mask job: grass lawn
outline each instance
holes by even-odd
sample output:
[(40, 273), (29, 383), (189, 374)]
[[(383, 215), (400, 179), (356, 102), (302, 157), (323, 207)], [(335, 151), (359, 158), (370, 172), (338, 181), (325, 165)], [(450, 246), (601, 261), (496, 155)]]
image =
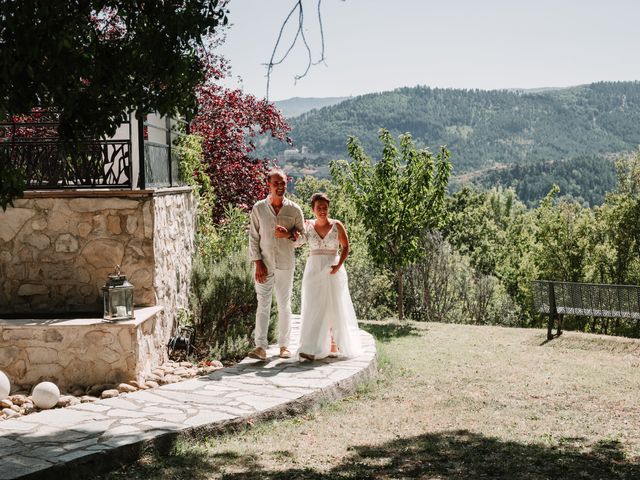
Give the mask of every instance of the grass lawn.
[(352, 397), (320, 408), (304, 416), (268, 422), (235, 433), (199, 441), (180, 440), (170, 454), (149, 451), (138, 463), (109, 475), (108, 479), (366, 479), (370, 478), (479, 479), (640, 479), (640, 341), (567, 332), (561, 337), (546, 343), (546, 331), (495, 327), (424, 323), (393, 323), (371, 322), (362, 325), (378, 339), (380, 377)]

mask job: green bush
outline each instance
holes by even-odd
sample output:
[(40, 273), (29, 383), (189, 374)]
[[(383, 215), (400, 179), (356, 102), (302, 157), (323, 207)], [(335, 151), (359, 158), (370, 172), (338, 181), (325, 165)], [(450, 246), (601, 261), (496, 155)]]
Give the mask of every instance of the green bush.
[[(257, 302), (254, 286), (253, 267), (244, 250), (238, 250), (217, 258), (196, 258), (193, 266), (190, 296), (190, 316), (195, 326), (200, 351), (208, 351), (210, 358), (225, 361), (234, 361), (244, 357), (253, 344), (253, 335)], [(274, 340), (277, 329), (277, 321), (273, 308), (268, 336), (270, 341)]]
[(235, 252), (218, 259), (208, 259), (198, 258), (194, 261), (190, 296), (193, 318), (197, 330), (198, 338), (210, 345), (222, 345), (229, 336), (234, 335), (249, 336), (254, 327), (256, 304), (256, 299), (253, 282), (253, 274), (251, 266), (245, 255), (239, 252)]
[(362, 319), (383, 319), (394, 315), (396, 302), (396, 294), (392, 272), (376, 267), (368, 253), (366, 244), (362, 241), (357, 242), (357, 234), (352, 237), (350, 254), (345, 264), (348, 275), (350, 292), (357, 318)]
[(405, 309), (412, 319), (453, 323), (502, 325), (509, 326), (524, 326), (520, 308), (516, 305), (495, 276), (480, 273), (471, 266), (469, 257), (459, 254), (437, 233), (428, 233), (423, 239), (424, 256), (405, 270), (407, 288)]

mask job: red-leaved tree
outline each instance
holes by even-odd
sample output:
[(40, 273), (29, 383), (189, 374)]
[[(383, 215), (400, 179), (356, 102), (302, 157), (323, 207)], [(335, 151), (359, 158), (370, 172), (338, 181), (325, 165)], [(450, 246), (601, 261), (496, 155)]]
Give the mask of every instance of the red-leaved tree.
[(275, 106), (264, 99), (259, 99), (238, 89), (227, 89), (217, 83), (229, 73), (228, 66), (223, 58), (210, 56), (206, 58), (207, 65), (207, 81), (198, 88), (198, 112), (191, 124), (191, 131), (203, 137), (203, 152), (216, 197), (216, 203), (213, 214), (214, 221), (218, 222), (224, 217), (224, 210), (227, 205), (237, 206), (248, 211), (257, 200), (265, 197), (268, 192), (265, 183), (265, 174), (272, 165), (272, 160), (264, 158), (254, 158), (250, 156), (256, 147), (255, 141), (266, 134), (276, 139), (290, 143), (288, 135), (290, 128)]

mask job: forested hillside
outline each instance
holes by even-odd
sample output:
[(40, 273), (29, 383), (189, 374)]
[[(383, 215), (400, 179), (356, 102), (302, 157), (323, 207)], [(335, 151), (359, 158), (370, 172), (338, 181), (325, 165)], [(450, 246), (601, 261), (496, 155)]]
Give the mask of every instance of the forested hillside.
[[(548, 194), (554, 184), (559, 186), (561, 196), (569, 196), (586, 206), (593, 206), (602, 204), (605, 198), (605, 193), (614, 190), (616, 185), (616, 172), (613, 159), (593, 156), (587, 156), (558, 161), (539, 161), (531, 163), (517, 164), (504, 168), (496, 168), (468, 179), (485, 188), (490, 188), (496, 186), (513, 187), (521, 200), (530, 207), (536, 207), (538, 202)], [(458, 183), (462, 183), (459, 178)]]
[[(411, 132), (418, 145), (433, 148), (445, 143), (451, 151), (455, 174), (487, 168), (499, 164), (530, 164), (537, 161), (556, 161), (578, 157), (594, 156), (635, 150), (640, 143), (640, 82), (603, 82), (583, 86), (539, 92), (460, 90), (422, 87), (402, 88), (393, 91), (350, 98), (336, 105), (312, 111), (291, 119), (292, 131), (291, 136), (297, 148), (305, 147), (306, 155), (296, 159), (298, 166), (323, 166), (329, 160), (345, 156), (345, 145), (348, 134), (357, 136), (372, 156), (378, 155), (377, 131), (382, 126), (394, 133)], [(285, 148), (270, 142), (262, 152), (278, 156)]]

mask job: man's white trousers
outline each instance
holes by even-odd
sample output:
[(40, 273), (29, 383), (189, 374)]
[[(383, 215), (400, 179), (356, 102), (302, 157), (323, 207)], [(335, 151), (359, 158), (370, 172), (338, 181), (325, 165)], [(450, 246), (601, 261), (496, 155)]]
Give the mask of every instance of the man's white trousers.
[(282, 347), (289, 347), (291, 327), (291, 297), (293, 285), (294, 273), (294, 269), (282, 270), (275, 269), (267, 275), (265, 283), (261, 283), (255, 282), (255, 287), (258, 304), (256, 314), (255, 343), (266, 350), (268, 346), (268, 339), (267, 339), (271, 308), (272, 298), (274, 290), (277, 304), (279, 328), (279, 345)]

